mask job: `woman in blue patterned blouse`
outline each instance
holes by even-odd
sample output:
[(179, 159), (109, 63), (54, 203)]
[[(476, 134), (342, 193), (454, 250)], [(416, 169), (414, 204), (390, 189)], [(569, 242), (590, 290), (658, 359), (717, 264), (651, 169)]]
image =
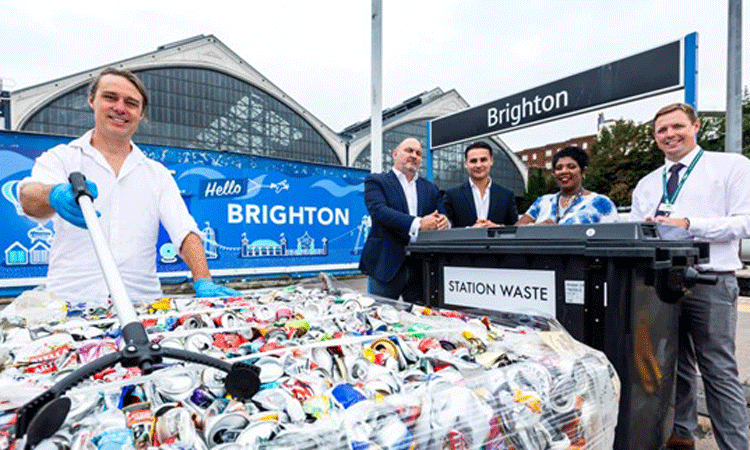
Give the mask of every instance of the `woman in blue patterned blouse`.
[(536, 224), (578, 224), (608, 222), (617, 222), (618, 218), (616, 206), (607, 196), (586, 190), (582, 185), (583, 178), (588, 162), (588, 155), (582, 148), (571, 146), (562, 149), (553, 156), (553, 174), (556, 182), (561, 189), (558, 193), (544, 195), (538, 198), (515, 225)]

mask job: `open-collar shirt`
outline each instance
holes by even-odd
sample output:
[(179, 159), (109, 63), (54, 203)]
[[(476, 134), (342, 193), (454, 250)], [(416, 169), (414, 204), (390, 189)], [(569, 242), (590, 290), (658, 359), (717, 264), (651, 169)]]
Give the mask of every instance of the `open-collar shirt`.
[(409, 215), (414, 216), (409, 233), (411, 242), (415, 242), (421, 223), (421, 219), (418, 215), (418, 199), (416, 183), (418, 178), (418, 173), (410, 180), (408, 180), (405, 174), (394, 167), (392, 170), (396, 176), (401, 186), (406, 197)]
[(491, 198), (491, 192), (492, 180), (489, 178), (484, 197), (482, 197), (479, 187), (469, 178), (469, 184), (471, 188), (478, 221), (479, 220), (487, 219), (488, 215)]
[[(101, 153), (91, 145), (92, 130), (68, 144), (58, 145), (37, 157), (30, 176), (19, 182), (19, 188), (31, 182), (53, 185), (66, 182), (70, 172), (79, 171), (97, 185), (98, 196), (94, 201), (94, 208), (101, 214), (100, 221), (105, 237), (114, 257), (128, 293), (133, 300), (152, 300), (161, 296), (161, 286), (156, 274), (157, 251), (156, 247), (160, 223), (164, 226), (177, 253), (189, 232), (201, 235), (195, 221), (190, 214), (172, 175), (162, 164), (150, 159), (134, 144), (117, 175)], [(55, 235), (50, 249), (46, 289), (66, 300), (77, 303), (103, 301), (109, 294), (87, 230), (75, 226), (55, 214), (50, 218)], [(45, 225), (50, 219), (32, 219)]]
[[(710, 262), (697, 267), (701, 270), (732, 271), (742, 267), (739, 257), (739, 239), (750, 237), (750, 160), (742, 154), (704, 151), (678, 193), (671, 216), (677, 218), (688, 217), (690, 224), (686, 237), (710, 242)], [(664, 171), (676, 163), (665, 159), (665, 164), (641, 179), (633, 192), (630, 221), (640, 221), (655, 215), (664, 194)], [(701, 148), (697, 147), (678, 161), (686, 166), (680, 170), (681, 179), (685, 177), (686, 170), (697, 156)]]

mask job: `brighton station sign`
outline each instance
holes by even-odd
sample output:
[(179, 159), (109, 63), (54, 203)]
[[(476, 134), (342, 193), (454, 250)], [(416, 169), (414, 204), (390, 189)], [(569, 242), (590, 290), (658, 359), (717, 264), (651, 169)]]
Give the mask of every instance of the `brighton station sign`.
[(593, 109), (617, 104), (684, 88), (685, 82), (683, 75), (691, 73), (688, 66), (691, 58), (684, 58), (683, 53), (694, 54), (695, 50), (692, 42), (698, 38), (695, 33), (680, 40), (537, 87), (472, 108), (433, 120), (430, 124), (431, 147), (436, 148), (476, 138), (513, 130), (589, 111)]

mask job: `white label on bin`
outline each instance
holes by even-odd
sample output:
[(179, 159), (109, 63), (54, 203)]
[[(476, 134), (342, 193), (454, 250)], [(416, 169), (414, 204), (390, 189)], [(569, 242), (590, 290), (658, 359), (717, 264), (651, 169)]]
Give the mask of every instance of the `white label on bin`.
[(565, 280), (565, 302), (568, 304), (576, 304), (583, 305), (585, 297), (585, 282), (581, 280)]
[(556, 316), (555, 272), (548, 270), (498, 269), (486, 268), (456, 267), (444, 266), (443, 271), (443, 291), (445, 304), (519, 313), (539, 312), (554, 317)]

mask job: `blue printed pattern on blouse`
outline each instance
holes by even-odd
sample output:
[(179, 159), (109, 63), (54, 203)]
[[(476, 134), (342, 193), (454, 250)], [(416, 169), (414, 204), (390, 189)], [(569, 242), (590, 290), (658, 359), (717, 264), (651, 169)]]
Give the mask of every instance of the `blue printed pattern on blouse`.
[[(596, 223), (615, 222), (619, 221), (616, 207), (612, 201), (606, 196), (591, 192), (576, 198), (568, 208), (560, 213), (560, 217), (557, 221), (558, 224), (579, 224)], [(558, 215), (557, 210), (558, 194), (547, 194), (538, 198), (526, 213), (538, 223), (550, 219), (555, 220)]]

